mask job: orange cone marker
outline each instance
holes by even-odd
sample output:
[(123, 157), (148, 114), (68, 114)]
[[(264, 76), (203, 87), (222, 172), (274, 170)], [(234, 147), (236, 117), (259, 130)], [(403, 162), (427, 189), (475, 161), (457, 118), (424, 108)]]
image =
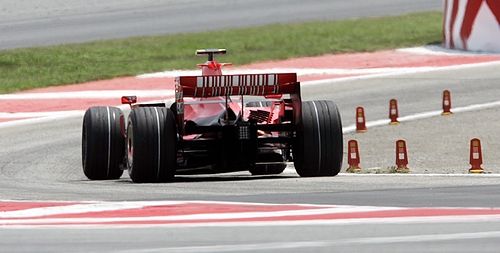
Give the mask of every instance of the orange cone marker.
[(364, 108), (362, 107), (357, 107), (356, 110), (356, 132), (361, 133), (365, 132), (367, 131), (365, 114), (364, 112)]
[(390, 121), (391, 119), (390, 125), (397, 125), (399, 124), (398, 117), (399, 117), (397, 101), (396, 99), (391, 99), (389, 104), (390, 106), (389, 111), (389, 115)]
[(449, 90), (444, 90), (443, 93), (443, 99), (442, 104), (443, 110), (442, 115), (447, 116), (445, 115), (450, 115), (452, 114), (451, 109), (451, 94)]
[(358, 142), (355, 140), (350, 140), (348, 143), (348, 162), (349, 166), (346, 171), (349, 173), (357, 173), (361, 172), (361, 169), (359, 165), (360, 163), (360, 158), (359, 153)]
[(469, 169), (469, 173), (484, 173), (484, 169), (481, 166), (483, 162), (482, 159), (482, 153), (480, 140), (476, 138), (475, 138), (470, 141), (470, 162), (471, 168)]
[(410, 171), (408, 167), (408, 157), (406, 143), (404, 140), (398, 140), (396, 143), (396, 172), (399, 173), (409, 173)]

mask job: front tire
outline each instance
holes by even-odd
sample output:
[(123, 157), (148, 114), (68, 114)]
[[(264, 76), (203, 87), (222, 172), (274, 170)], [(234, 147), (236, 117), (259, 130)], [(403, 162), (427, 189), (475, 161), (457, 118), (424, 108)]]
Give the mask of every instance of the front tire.
[(82, 165), (85, 176), (91, 180), (107, 180), (120, 178), (123, 173), (121, 166), (123, 163), (125, 151), (125, 140), (121, 130), (121, 122), (123, 122), (123, 113), (119, 108), (111, 107), (91, 107), (86, 112), (84, 116), (82, 134)]
[(164, 182), (170, 181), (174, 178), (177, 160), (177, 134), (175, 118), (173, 113), (170, 109), (161, 107), (140, 107), (132, 110), (129, 116), (129, 121), (127, 131), (127, 165), (130, 177), (134, 183)]
[(342, 164), (343, 154), (343, 138), (340, 114), (336, 105), (331, 101), (307, 101), (302, 103), (302, 119), (298, 126), (296, 142), (293, 148), (294, 165), (298, 174), (303, 177), (330, 176), (335, 176), (340, 172)]

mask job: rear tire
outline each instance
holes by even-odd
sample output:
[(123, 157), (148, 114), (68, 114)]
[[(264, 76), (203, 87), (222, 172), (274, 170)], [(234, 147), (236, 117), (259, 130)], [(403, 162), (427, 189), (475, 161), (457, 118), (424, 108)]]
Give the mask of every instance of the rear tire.
[(177, 160), (177, 132), (175, 118), (173, 113), (170, 109), (161, 107), (140, 107), (132, 110), (129, 116), (129, 120), (127, 132), (127, 165), (130, 177), (134, 183), (165, 182), (170, 181), (174, 178)]
[(123, 122), (123, 113), (120, 109), (113, 107), (91, 107), (86, 112), (84, 116), (82, 134), (82, 161), (83, 171), (86, 177), (91, 180), (107, 180), (120, 178), (123, 173), (121, 166), (123, 164), (125, 151), (125, 140), (121, 130), (121, 122)]
[(292, 150), (294, 159), (295, 168), (298, 174), (303, 177), (330, 176), (335, 176), (340, 172), (342, 164), (343, 154), (343, 139), (341, 119), (337, 106), (331, 101), (308, 101), (302, 103), (302, 119), (298, 126), (296, 142)]

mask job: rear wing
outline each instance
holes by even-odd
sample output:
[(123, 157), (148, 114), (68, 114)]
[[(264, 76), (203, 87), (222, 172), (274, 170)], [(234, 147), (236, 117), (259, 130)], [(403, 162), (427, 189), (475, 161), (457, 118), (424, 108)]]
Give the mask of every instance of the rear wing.
[(299, 92), (296, 73), (285, 73), (283, 74), (256, 74), (234, 75), (195, 76), (185, 76), (177, 77), (175, 81), (177, 92), (182, 92), (182, 97), (197, 97), (201, 98), (222, 96), (243, 95), (265, 96), (279, 94), (294, 94)]
[(292, 99), (297, 106), (300, 104), (300, 83), (298, 82), (296, 73), (281, 73), (279, 74), (251, 74), (229, 75), (195, 76), (183, 76), (175, 78), (175, 89), (177, 112), (177, 122), (181, 134), (184, 134), (184, 97), (203, 98), (225, 96), (247, 95), (260, 96), (266, 96), (286, 94), (290, 94)]
[(214, 56), (216, 54), (226, 54), (226, 49), (198, 49), (200, 50), (196, 50), (196, 55), (200, 56), (204, 55), (208, 55), (208, 61), (213, 61), (214, 59), (213, 55)]

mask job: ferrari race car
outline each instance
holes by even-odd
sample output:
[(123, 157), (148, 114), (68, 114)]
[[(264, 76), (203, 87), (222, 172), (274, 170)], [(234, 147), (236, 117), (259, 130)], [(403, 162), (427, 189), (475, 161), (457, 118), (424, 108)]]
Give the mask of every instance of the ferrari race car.
[(171, 182), (176, 174), (192, 174), (249, 171), (254, 175), (278, 174), (283, 172), (288, 162), (293, 162), (296, 171), (301, 177), (334, 176), (341, 170), (343, 154), (343, 140), (341, 120), (337, 106), (331, 101), (301, 101), (300, 84), (295, 73), (280, 73), (223, 75), (221, 69), (226, 64), (217, 62), (213, 56), (226, 53), (225, 49), (196, 50), (196, 55), (208, 55), (208, 61), (198, 65), (201, 69), (201, 76), (180, 76), (175, 79), (175, 101), (149, 104), (137, 103), (137, 96), (122, 96), (122, 103), (131, 107), (127, 123), (121, 109), (107, 106), (88, 108), (83, 119), (82, 148), (83, 172), (91, 180), (119, 179), (127, 169), (133, 182)]

